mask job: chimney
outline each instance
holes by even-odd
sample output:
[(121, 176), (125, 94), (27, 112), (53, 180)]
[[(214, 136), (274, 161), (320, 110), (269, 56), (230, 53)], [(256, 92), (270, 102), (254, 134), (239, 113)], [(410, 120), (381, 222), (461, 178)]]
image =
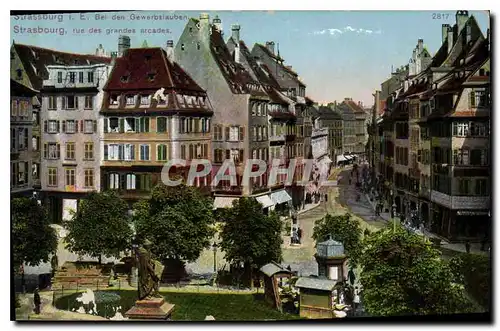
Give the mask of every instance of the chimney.
[(118, 57), (122, 57), (126, 50), (128, 50), (130, 47), (130, 37), (124, 35), (120, 35), (119, 37), (118, 44)]
[(448, 54), (450, 54), (453, 46), (454, 45), (453, 34), (454, 36), (453, 30), (451, 27), (448, 31), (448, 38), (447, 36), (448, 44)]
[(423, 39), (418, 39), (418, 53), (419, 55), (421, 51), (422, 53), (423, 47)]
[(210, 17), (208, 13), (201, 13), (199, 17), (199, 21), (205, 23), (209, 21)]
[(444, 43), (448, 35), (448, 32), (451, 28), (449, 24), (442, 24), (442, 43)]
[(116, 52), (111, 52), (110, 57), (111, 55), (111, 65), (113, 66), (116, 61), (117, 56), (118, 58), (118, 53)]
[(274, 49), (275, 43), (273, 41), (270, 41), (266, 42), (266, 47), (269, 51), (270, 52), (274, 55), (275, 54)]
[(458, 28), (457, 32), (457, 36), (460, 32), (464, 27), (468, 19), (468, 11), (464, 10), (460, 11), (457, 11), (456, 14), (456, 23)]
[(222, 24), (221, 19), (217, 16), (219, 15), (216, 15), (212, 22), (216, 30), (221, 33), (222, 31)]
[(292, 70), (292, 66), (289, 65), (285, 67), (288, 68), (290, 70)]
[(239, 42), (240, 38), (240, 25), (236, 24), (233, 24), (232, 27), (232, 38), (235, 42)]
[(166, 48), (167, 58), (172, 62), (176, 61), (175, 60), (174, 57), (174, 41), (172, 40), (167, 40)]

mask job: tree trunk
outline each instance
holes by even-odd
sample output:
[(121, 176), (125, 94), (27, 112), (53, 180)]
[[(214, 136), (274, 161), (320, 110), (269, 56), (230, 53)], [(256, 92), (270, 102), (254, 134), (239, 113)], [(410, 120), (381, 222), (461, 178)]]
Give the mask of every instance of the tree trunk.
[(102, 263), (102, 255), (99, 255), (98, 258), (98, 262), (100, 266)]

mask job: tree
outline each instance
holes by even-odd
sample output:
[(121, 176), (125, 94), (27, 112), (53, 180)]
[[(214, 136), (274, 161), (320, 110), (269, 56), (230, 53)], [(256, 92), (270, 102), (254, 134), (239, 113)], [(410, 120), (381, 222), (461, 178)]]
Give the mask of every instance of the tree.
[(462, 286), (452, 283), (453, 275), (447, 264), (441, 260), (439, 251), (433, 249), (430, 243), (421, 236), (410, 232), (398, 225), (395, 232), (389, 227), (371, 234), (364, 242), (364, 248), (360, 258), (360, 263), (363, 267), (360, 279), (363, 289), (363, 297), (364, 305), (368, 313), (375, 316), (441, 314), (446, 314), (470, 312), (472, 306), (466, 296)]
[(12, 232), (11, 231), (13, 258), (13, 264), (16, 269), (20, 267), (24, 262), (30, 265), (37, 265), (41, 262), (48, 262), (50, 255), (55, 253), (57, 249), (57, 237), (55, 231), (50, 225), (47, 215), (46, 210), (39, 205), (35, 199), (25, 198), (11, 198), (11, 210)]
[(282, 228), (282, 222), (274, 212), (269, 215), (265, 215), (262, 209), (262, 205), (253, 198), (241, 198), (233, 202), (232, 208), (226, 209), (222, 215), (224, 223), (223, 229), (221, 233), (221, 248), (225, 253), (225, 259), (234, 265), (244, 264), (246, 274), (251, 281), (252, 268), (258, 268), (272, 261), (281, 262), (281, 248), (282, 240), (281, 236)]
[(70, 221), (65, 222), (68, 232), (66, 239), (68, 249), (73, 252), (80, 255), (90, 255), (91, 257), (98, 258), (100, 264), (102, 256), (119, 258), (121, 253), (130, 247), (132, 235), (128, 213), (128, 204), (113, 191), (99, 192), (91, 192), (85, 199), (80, 200), (77, 210)]
[(148, 238), (153, 244), (152, 251), (159, 260), (166, 261), (171, 259), (190, 262), (198, 259), (203, 249), (209, 247), (214, 233), (213, 207), (212, 200), (202, 194), (198, 188), (184, 185), (171, 187), (161, 184), (152, 189), (152, 198), (148, 201), (142, 201), (134, 205), (134, 223), (139, 238)]
[(345, 215), (327, 215), (322, 219), (316, 222), (313, 230), (313, 234), (312, 238), (317, 242), (326, 241), (330, 235), (332, 239), (341, 242), (344, 246), (346, 254), (349, 258), (350, 265), (355, 266), (358, 258), (361, 247), (361, 239), (362, 233), (359, 222), (357, 219), (352, 218), (350, 214), (346, 213)]

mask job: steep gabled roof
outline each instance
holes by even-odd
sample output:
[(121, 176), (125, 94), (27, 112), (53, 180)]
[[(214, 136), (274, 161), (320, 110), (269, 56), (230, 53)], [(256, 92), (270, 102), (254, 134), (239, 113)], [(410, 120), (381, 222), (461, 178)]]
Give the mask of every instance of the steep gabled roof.
[(248, 83), (258, 84), (245, 69), (242, 65), (234, 61), (224, 41), (220, 32), (213, 26), (211, 26), (212, 32), (210, 36), (210, 47), (215, 60), (216, 61), (232, 92), (236, 94), (251, 93), (247, 86)]
[(173, 63), (169, 60), (165, 51), (158, 47), (153, 48), (132, 48), (127, 50), (123, 56), (117, 59), (104, 90), (108, 91), (123, 90), (157, 90), (161, 88), (201, 92), (205, 92), (177, 63)]
[(283, 70), (289, 74), (292, 78), (294, 80), (299, 84), (303, 86), (306, 86), (303, 82), (299, 80), (298, 75), (295, 71), (288, 67), (283, 65), (282, 62), (284, 61), (283, 58), (275, 54), (271, 53), (267, 47), (261, 44), (257, 43), (256, 43), (254, 47), (258, 47), (259, 48), (268, 56)]
[(40, 90), (42, 87), (44, 79), (48, 79), (49, 74), (46, 66), (51, 65), (64, 65), (68, 66), (75, 65), (83, 65), (106, 64), (111, 63), (111, 58), (92, 55), (71, 53), (63, 52), (30, 45), (18, 44), (14, 43), (13, 46), (22, 62), (33, 88)]
[(13, 79), (10, 79), (10, 89), (11, 96), (22, 96), (31, 97), (36, 95), (40, 91), (34, 90), (32, 89), (22, 84), (21, 84)]

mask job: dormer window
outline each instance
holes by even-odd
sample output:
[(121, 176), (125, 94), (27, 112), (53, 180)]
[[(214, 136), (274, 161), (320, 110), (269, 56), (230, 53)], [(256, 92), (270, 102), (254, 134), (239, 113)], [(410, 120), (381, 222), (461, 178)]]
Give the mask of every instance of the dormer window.
[(119, 102), (119, 96), (117, 95), (111, 95), (110, 98), (110, 105), (113, 105), (118, 106)]
[(128, 82), (129, 78), (129, 75), (122, 75), (120, 79), (122, 83), (124, 83)]
[(140, 102), (142, 106), (149, 106), (150, 104), (151, 96), (149, 95), (141, 95), (141, 97)]
[(204, 98), (200, 96), (198, 98), (198, 102), (200, 106), (204, 106)]
[(178, 103), (182, 106), (184, 106), (185, 100), (183, 95), (179, 94), (177, 94), (177, 99)]
[(197, 50), (200, 50), (201, 46), (199, 42), (197, 44)]
[(18, 69), (16, 70), (17, 78), (20, 79), (22, 78), (22, 69)]
[(184, 51), (185, 49), (185, 44), (181, 44), (181, 50)]
[(127, 106), (131, 106), (135, 105), (135, 96), (133, 95), (127, 95), (126, 98), (126, 104)]
[(149, 81), (153, 81), (155, 79), (156, 73), (152, 72), (148, 73), (147, 76)]

